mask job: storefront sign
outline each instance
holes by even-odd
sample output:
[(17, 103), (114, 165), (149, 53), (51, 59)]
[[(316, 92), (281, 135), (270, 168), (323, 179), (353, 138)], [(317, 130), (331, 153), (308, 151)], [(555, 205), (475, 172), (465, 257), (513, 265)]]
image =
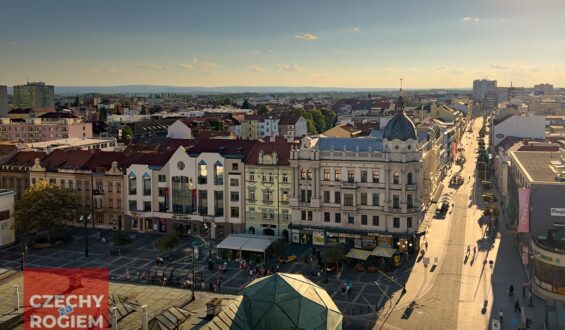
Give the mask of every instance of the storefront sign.
[(312, 244), (315, 245), (324, 245), (324, 232), (322, 231), (313, 231), (312, 234)]
[(565, 217), (565, 208), (551, 208), (551, 216), (556, 216)]
[(376, 242), (375, 237), (371, 236), (364, 236), (362, 239), (362, 248), (365, 249), (374, 249), (376, 246)]
[(292, 242), (294, 243), (298, 243), (300, 242), (300, 238), (299, 231), (294, 229), (292, 231)]
[(393, 239), (392, 235), (380, 235), (378, 238), (378, 246), (380, 247), (393, 248)]
[(551, 252), (544, 250), (539, 247), (533, 242), (532, 242), (531, 246), (533, 255), (538, 259), (546, 263), (561, 267), (565, 267), (565, 255), (563, 254), (559, 254)]
[(530, 190), (525, 188), (518, 188), (519, 204), (519, 218), (518, 229), (517, 231), (521, 233), (525, 233), (529, 232), (529, 220), (530, 214), (529, 210), (530, 206)]

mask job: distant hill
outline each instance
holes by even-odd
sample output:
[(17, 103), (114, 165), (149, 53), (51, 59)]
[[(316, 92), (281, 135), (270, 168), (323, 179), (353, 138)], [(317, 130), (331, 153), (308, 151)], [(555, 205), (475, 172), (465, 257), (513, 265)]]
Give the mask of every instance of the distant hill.
[[(283, 93), (340, 92), (357, 92), (396, 91), (398, 88), (355, 88), (333, 87), (299, 87), (277, 86), (236, 86), (214, 87), (185, 87), (158, 85), (122, 85), (120, 86), (55, 86), (55, 93), (60, 95), (69, 94), (73, 95), (78, 94), (97, 93), (104, 94), (143, 94), (166, 93), (207, 94), (226, 94), (249, 93)], [(417, 91), (461, 91), (466, 89), (423, 89)]]

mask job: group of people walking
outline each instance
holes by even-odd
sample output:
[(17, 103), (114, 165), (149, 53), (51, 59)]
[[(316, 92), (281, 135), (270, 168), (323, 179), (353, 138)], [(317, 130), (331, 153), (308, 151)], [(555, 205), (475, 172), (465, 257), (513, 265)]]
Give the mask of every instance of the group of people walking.
[[(532, 294), (531, 289), (527, 289), (526, 285), (522, 285), (522, 298), (525, 303), (526, 299), (526, 294), (530, 306), (533, 306), (533, 298)], [(520, 304), (520, 298), (517, 298), (514, 305), (514, 312), (517, 313), (521, 313), (522, 309), (522, 307)], [(514, 286), (511, 284), (508, 289), (508, 294), (511, 299), (514, 295)], [(503, 310), (502, 308), (499, 312), (499, 319), (500, 323), (503, 323), (504, 315)]]

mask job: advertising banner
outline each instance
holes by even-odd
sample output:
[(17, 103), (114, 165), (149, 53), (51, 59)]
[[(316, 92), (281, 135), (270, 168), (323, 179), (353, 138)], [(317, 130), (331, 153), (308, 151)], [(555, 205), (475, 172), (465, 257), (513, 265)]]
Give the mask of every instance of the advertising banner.
[(525, 188), (518, 188), (519, 206), (519, 220), (518, 227), (517, 231), (523, 233), (529, 232), (529, 219), (530, 197), (530, 190)]
[(109, 295), (108, 269), (82, 268), (35, 268), (24, 270), (24, 330), (39, 329), (109, 329), (109, 309), (108, 305)]
[(312, 231), (312, 244), (315, 245), (324, 245), (324, 232), (322, 231)]

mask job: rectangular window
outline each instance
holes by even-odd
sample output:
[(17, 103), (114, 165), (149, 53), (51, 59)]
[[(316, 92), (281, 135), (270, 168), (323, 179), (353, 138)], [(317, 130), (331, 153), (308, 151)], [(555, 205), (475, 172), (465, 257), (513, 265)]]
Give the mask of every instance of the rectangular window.
[(128, 205), (130, 211), (137, 211), (137, 202), (135, 201), (129, 201), (129, 207)]
[(354, 214), (350, 213), (349, 213), (348, 216), (348, 224), (354, 224), (354, 219), (355, 221)]
[(159, 212), (167, 212), (166, 206), (164, 202), (159, 202)]
[(378, 193), (373, 193), (372, 196), (372, 205), (375, 206), (379, 206), (380, 204), (380, 194)]
[(223, 216), (224, 214), (224, 192), (222, 191), (214, 191), (214, 215), (217, 216)]
[(307, 214), (306, 211), (301, 211), (301, 220), (306, 221)]
[(73, 182), (73, 180), (69, 180), (68, 183), (68, 188), (70, 189), (74, 189)]
[(255, 191), (249, 191), (249, 200), (254, 201), (255, 199)]
[(121, 193), (121, 183), (116, 183), (116, 191), (117, 193)]
[(268, 188), (263, 190), (263, 201), (265, 202), (269, 202), (273, 201), (273, 192), (269, 189)]
[(354, 199), (352, 194), (344, 194), (344, 206), (353, 206), (353, 201)]
[(203, 163), (200, 163), (199, 166), (199, 170), (198, 183), (201, 184), (207, 184), (207, 180), (208, 172), (207, 164)]
[(373, 170), (373, 183), (379, 183), (380, 181), (380, 175), (379, 171), (375, 170)]
[(239, 218), (239, 207), (231, 207), (231, 209), (230, 214), (232, 218)]
[(144, 204), (144, 212), (150, 212), (151, 210), (151, 202), (146, 201), (142, 204)]
[(121, 199), (118, 199), (117, 202), (117, 208), (119, 209), (123, 208), (121, 207), (122, 205)]
[(63, 179), (61, 180), (60, 181), (60, 186), (61, 188), (65, 188), (65, 180)]
[(158, 182), (166, 182), (166, 175), (158, 175)]
[(240, 164), (236, 163), (233, 163), (232, 166), (232, 171), (238, 171), (239, 167), (238, 165)]
[(362, 170), (361, 173), (361, 181), (362, 183), (366, 183), (367, 181), (367, 172), (366, 170)]
[(131, 195), (135, 195), (137, 194), (137, 190), (136, 177), (135, 175), (130, 175), (128, 179), (129, 185), (129, 194)]
[(408, 217), (407, 220), (407, 226), (408, 228), (412, 228), (413, 224), (412, 223), (412, 217)]
[(363, 225), (367, 225), (368, 223), (367, 215), (361, 215), (361, 224)]
[(354, 183), (355, 181), (354, 170), (348, 170), (348, 174), (347, 172), (348, 177), (346, 178), (348, 178), (347, 182), (350, 183)]
[(235, 187), (239, 186), (239, 179), (233, 178), (231, 179), (230, 180), (230, 186)]
[(323, 176), (325, 181), (326, 179), (326, 181), (330, 180), (330, 173), (329, 169), (324, 169)]
[(341, 213), (336, 213), (335, 216), (335, 223), (341, 223)]
[(410, 194), (408, 194), (407, 197), (407, 206), (408, 208), (412, 208), (414, 207), (413, 200), (413, 196)]
[(341, 193), (338, 191), (337, 190), (334, 194), (334, 203), (339, 204), (341, 204)]
[(282, 217), (283, 222), (284, 221), (288, 221), (289, 219), (289, 213), (287, 209), (283, 209), (281, 213)]
[(250, 173), (249, 171), (249, 181), (251, 181), (251, 182), (255, 181), (255, 174), (252, 170)]
[(109, 198), (108, 203), (108, 208), (111, 209), (113, 208), (113, 199), (111, 198)]
[(325, 203), (330, 203), (330, 191), (324, 191), (323, 194), (324, 198), (323, 199)]
[(165, 195), (165, 188), (161, 187), (159, 187), (158, 190), (158, 196), (160, 197), (164, 197)]
[[(80, 191), (82, 189), (81, 185), (81, 181), (79, 180), (77, 180), (76, 185), (76, 190)], [(34, 181), (31, 183), (35, 184), (35, 179), (31, 180)]]
[(308, 220), (308, 221), (312, 221), (313, 219), (313, 211), (309, 211), (307, 212)]
[(282, 181), (283, 183), (287, 183), (289, 182), (288, 178), (289, 178), (288, 174), (284, 173), (282, 175)]
[(360, 204), (363, 205), (367, 205), (367, 193), (361, 193), (361, 199)]
[(202, 215), (208, 215), (208, 205), (207, 194), (207, 190), (199, 190), (198, 192), (199, 200), (199, 204), (198, 202), (199, 208), (199, 214)]
[(235, 202), (239, 201), (239, 192), (235, 192), (233, 191), (231, 192), (230, 193), (230, 201)]
[(337, 169), (336, 169), (334, 173), (334, 180), (337, 181), (341, 181), (341, 170)]
[(150, 196), (151, 194), (151, 177), (147, 175), (144, 175), (143, 180), (143, 195), (146, 196)]
[(328, 212), (324, 212), (324, 222), (330, 222), (330, 213)]
[(289, 196), (288, 198), (289, 194), (288, 196), (288, 191), (281, 191), (281, 201), (284, 202), (288, 202)]
[(301, 169), (300, 172), (300, 178), (304, 180), (306, 179), (306, 171), (305, 169)]
[(400, 218), (393, 218), (393, 227), (396, 228), (400, 228)]
[(380, 220), (379, 216), (373, 216), (372, 218), (373, 226), (380, 226)]
[(107, 186), (108, 192), (113, 192), (113, 182), (108, 182)]
[(218, 164), (214, 166), (215, 171), (214, 174), (214, 184), (217, 185), (223, 185), (224, 171), (224, 167), (222, 166), (224, 165)]
[(400, 207), (400, 202), (399, 195), (393, 195), (393, 208), (395, 209), (399, 209)]

